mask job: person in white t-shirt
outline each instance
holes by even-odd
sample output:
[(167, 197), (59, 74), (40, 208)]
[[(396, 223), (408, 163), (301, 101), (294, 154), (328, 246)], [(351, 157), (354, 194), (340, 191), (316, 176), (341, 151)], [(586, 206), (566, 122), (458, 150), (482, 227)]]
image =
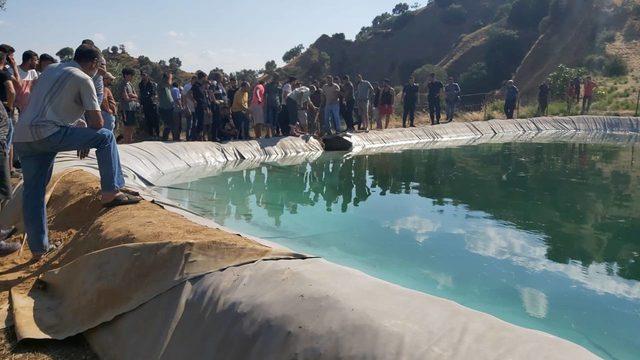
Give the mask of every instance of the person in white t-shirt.
[(87, 156), (90, 148), (95, 148), (100, 176), (102, 204), (105, 208), (137, 203), (142, 200), (139, 195), (123, 189), (125, 185), (115, 137), (112, 131), (103, 128), (104, 123), (92, 78), (98, 72), (101, 56), (100, 50), (90, 45), (81, 45), (75, 52), (73, 61), (61, 64), (51, 65), (42, 75), (33, 89), (29, 105), (22, 115), (15, 128), (14, 146), (22, 161), (23, 177), (23, 218), (29, 246), (34, 258), (39, 259), (49, 251), (45, 197), (46, 187), (51, 178), (55, 158), (58, 152), (77, 150), (81, 159)]
[(16, 89), (16, 100), (15, 104), (20, 113), (24, 112), (29, 102), (32, 87), (38, 78), (38, 74), (36, 70), (38, 63), (38, 54), (30, 50), (26, 50), (22, 56), (22, 63), (17, 67), (18, 73), (16, 74), (12, 72), (13, 81)]

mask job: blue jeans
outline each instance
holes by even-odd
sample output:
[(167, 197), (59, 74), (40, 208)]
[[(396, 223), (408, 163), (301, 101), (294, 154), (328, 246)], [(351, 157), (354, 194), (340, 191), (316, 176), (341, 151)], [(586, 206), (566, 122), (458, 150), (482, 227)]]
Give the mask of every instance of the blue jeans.
[(323, 125), (327, 133), (329, 133), (331, 124), (329, 119), (332, 118), (334, 128), (336, 132), (340, 132), (341, 126), (340, 121), (341, 123), (340, 112), (340, 104), (333, 104), (331, 105), (326, 105), (324, 113), (324, 121)]
[(274, 130), (278, 128), (278, 115), (280, 110), (280, 106), (278, 105), (267, 105), (265, 109), (266, 113), (265, 120), (266, 125)]
[(248, 140), (249, 136), (249, 126), (250, 120), (247, 115), (243, 112), (233, 112), (232, 115), (234, 123), (238, 131), (238, 139)]
[(51, 178), (55, 158), (58, 152), (95, 148), (99, 170), (101, 187), (103, 193), (116, 191), (124, 187), (124, 180), (121, 169), (119, 155), (114, 133), (104, 128), (99, 130), (87, 128), (62, 127), (59, 131), (44, 139), (35, 142), (15, 143), (15, 149), (21, 156), (24, 183), (23, 196), (23, 216), (29, 247), (34, 255), (42, 254), (49, 249), (45, 197), (46, 187)]
[(102, 115), (104, 122), (104, 123), (103, 127), (108, 130), (113, 131), (115, 130), (115, 126), (116, 120), (115, 116), (107, 112), (103, 111), (102, 110)]

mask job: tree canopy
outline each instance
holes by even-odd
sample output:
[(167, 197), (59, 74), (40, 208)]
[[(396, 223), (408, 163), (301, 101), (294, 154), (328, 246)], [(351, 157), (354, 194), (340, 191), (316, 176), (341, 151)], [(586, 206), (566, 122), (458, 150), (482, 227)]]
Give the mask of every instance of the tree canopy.
[(410, 10), (408, 9), (410, 8), (408, 4), (406, 3), (397, 3), (391, 12), (395, 15), (400, 15), (405, 13)]
[(304, 49), (304, 45), (300, 44), (289, 50), (283, 55), (282, 60), (287, 63), (289, 62), (301, 54)]
[(58, 56), (61, 62), (65, 62), (69, 61), (73, 58), (74, 54), (74, 50), (70, 47), (65, 47), (61, 49), (54, 55)]

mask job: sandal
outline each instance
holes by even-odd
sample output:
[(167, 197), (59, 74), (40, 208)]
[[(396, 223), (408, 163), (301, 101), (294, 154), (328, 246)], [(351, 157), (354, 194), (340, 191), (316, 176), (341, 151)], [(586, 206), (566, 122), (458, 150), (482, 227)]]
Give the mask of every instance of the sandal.
[(138, 196), (131, 195), (123, 193), (120, 193), (110, 202), (102, 204), (103, 207), (107, 208), (111, 208), (120, 206), (136, 204), (143, 200), (142, 199), (142, 198)]
[(119, 191), (125, 194), (126, 194), (139, 197), (141, 196), (139, 192), (127, 188), (123, 188), (119, 190)]

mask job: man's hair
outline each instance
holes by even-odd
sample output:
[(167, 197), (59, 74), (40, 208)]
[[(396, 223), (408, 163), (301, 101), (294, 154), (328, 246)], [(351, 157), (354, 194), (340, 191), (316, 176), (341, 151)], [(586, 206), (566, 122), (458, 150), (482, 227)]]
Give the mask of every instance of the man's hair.
[(57, 61), (50, 55), (46, 53), (44, 53), (40, 55), (39, 60), (41, 62), (45, 61), (48, 62), (56, 63)]
[(95, 43), (90, 39), (86, 39), (82, 40), (81, 44), (86, 45), (96, 46), (95, 45)]
[(3, 63), (6, 59), (7, 55), (4, 51), (0, 51), (0, 63)]
[(15, 53), (15, 49), (11, 46), (7, 44), (1, 44), (0, 46), (0, 50), (8, 55)]
[(197, 79), (203, 79), (207, 77), (206, 73), (202, 72), (204, 71), (198, 70), (196, 73)]
[(179, 87), (179, 84), (177, 82), (173, 82), (172, 85), (172, 87), (177, 87), (175, 88)]
[(130, 75), (134, 75), (135, 73), (135, 71), (133, 69), (129, 68), (123, 68), (122, 71), (122, 76), (124, 77)]
[(230, 83), (232, 81), (237, 81), (237, 79), (233, 76), (232, 75), (229, 79)]
[(38, 57), (38, 54), (31, 50), (26, 50), (28, 51), (23, 52), (22, 57), (22, 62), (24, 63), (29, 61), (34, 57)]
[(262, 85), (266, 84), (265, 83), (264, 79), (260, 79), (258, 82), (258, 84)]
[(350, 77), (348, 75), (344, 75), (342, 78), (344, 79), (342, 80), (349, 81), (350, 81)]
[(292, 83), (296, 81), (297, 79), (296, 77), (290, 76), (288, 80), (289, 83)]
[(245, 81), (244, 80), (241, 84), (241, 87), (250, 87), (250, 86), (249, 82)]
[(100, 59), (102, 55), (99, 49), (94, 46), (86, 44), (82, 44), (75, 51), (73, 60), (79, 64), (86, 63)]

